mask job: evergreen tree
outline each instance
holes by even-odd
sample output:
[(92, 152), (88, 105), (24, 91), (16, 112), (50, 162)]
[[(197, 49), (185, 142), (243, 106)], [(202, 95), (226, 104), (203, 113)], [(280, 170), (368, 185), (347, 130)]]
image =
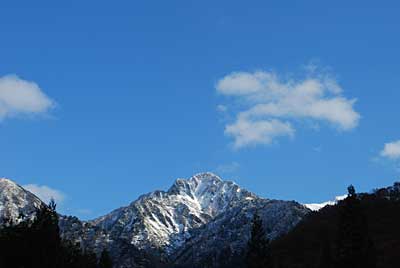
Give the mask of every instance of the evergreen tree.
[(42, 208), (37, 210), (35, 219), (30, 227), (29, 235), (31, 236), (31, 242), (38, 244), (32, 248), (33, 254), (34, 252), (33, 264), (37, 265), (37, 267), (48, 268), (56, 267), (58, 264), (58, 260), (60, 252), (61, 246), (61, 240), (59, 235), (58, 216), (56, 210), (56, 202), (52, 199), (47, 207)]
[(15, 268), (96, 268), (97, 264), (97, 258), (92, 252), (83, 253), (80, 247), (69, 242), (63, 241), (60, 237), (58, 222), (58, 217), (54, 200), (52, 200), (48, 206), (43, 206), (36, 211), (35, 219), (31, 221), (27, 220), (15, 225), (14, 223), (10, 222), (0, 227), (0, 267)]
[(246, 258), (246, 263), (248, 268), (267, 268), (272, 267), (272, 263), (269, 248), (269, 241), (264, 230), (263, 225), (262, 219), (260, 217), (257, 212), (254, 215), (252, 222), (251, 236), (248, 244)]
[(112, 261), (107, 250), (105, 249), (104, 249), (101, 254), (98, 265), (98, 268), (112, 268)]
[(369, 254), (373, 254), (373, 244), (368, 235), (368, 229), (367, 220), (362, 210), (359, 199), (358, 198), (354, 186), (350, 185), (348, 188), (348, 197), (344, 200), (340, 209), (339, 222), (337, 239), (337, 254), (336, 267), (345, 268), (361, 268), (376, 267), (376, 261), (373, 256), (369, 256)]

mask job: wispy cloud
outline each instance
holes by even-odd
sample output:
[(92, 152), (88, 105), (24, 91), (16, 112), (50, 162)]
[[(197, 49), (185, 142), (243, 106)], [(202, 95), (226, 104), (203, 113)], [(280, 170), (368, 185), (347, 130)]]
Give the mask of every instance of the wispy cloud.
[(400, 140), (396, 141), (395, 141), (384, 144), (384, 148), (381, 150), (380, 155), (383, 157), (393, 160), (399, 160), (400, 158)]
[(217, 173), (222, 174), (231, 174), (237, 172), (240, 168), (240, 164), (236, 162), (230, 162), (232, 163), (223, 164), (219, 165), (215, 170)]
[(24, 186), (22, 187), (31, 192), (41, 199), (44, 203), (49, 203), (51, 199), (55, 200), (57, 204), (61, 204), (65, 199), (65, 194), (58, 190), (49, 187), (45, 185), (29, 184), (26, 185), (22, 185)]
[(317, 146), (312, 148), (314, 152), (318, 153), (322, 152), (322, 147), (321, 146)]
[(318, 74), (314, 71), (302, 79), (282, 79), (277, 73), (264, 71), (251, 72), (234, 72), (224, 77), (217, 82), (216, 89), (219, 94), (238, 100), (242, 105), (242, 109), (236, 112), (236, 121), (225, 125), (225, 134), (233, 138), (235, 148), (261, 144), (269, 144), (279, 137), (287, 136), (292, 137), (295, 132), (294, 122), (304, 118), (308, 121), (326, 122), (341, 131), (347, 131), (356, 128), (360, 119), (360, 114), (353, 109), (356, 99), (349, 99), (343, 96), (343, 89), (332, 76), (324, 74)]
[(47, 96), (35, 82), (24, 80), (15, 75), (7, 75), (0, 78), (0, 120), (10, 117), (21, 116), (28, 116), (41, 114), (45, 113), (54, 106), (54, 101)]
[(225, 105), (219, 104), (221, 105), (217, 105), (217, 110), (218, 112), (222, 112), (222, 113), (227, 111), (227, 107)]

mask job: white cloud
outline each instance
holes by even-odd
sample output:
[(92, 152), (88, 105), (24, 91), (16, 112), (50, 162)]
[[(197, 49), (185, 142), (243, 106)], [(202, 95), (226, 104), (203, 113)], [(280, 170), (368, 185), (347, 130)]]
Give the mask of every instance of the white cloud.
[(65, 194), (60, 191), (49, 187), (44, 185), (31, 184), (27, 184), (22, 187), (31, 192), (41, 199), (45, 204), (49, 203), (52, 198), (54, 199), (57, 204), (59, 204), (63, 202), (65, 198)]
[(227, 95), (237, 95), (237, 96), (250, 94), (255, 93), (262, 90), (263, 86), (264, 74), (259, 72), (253, 74), (242, 72), (234, 72), (227, 76), (226, 76), (219, 81), (217, 85), (217, 88), (220, 93)]
[(294, 130), (290, 124), (291, 123), (283, 122), (274, 119), (268, 120), (251, 120), (244, 118), (238, 118), (238, 120), (234, 123), (226, 126), (225, 131), (225, 135), (231, 136), (235, 139), (234, 144), (234, 148), (238, 149), (239, 148), (251, 145), (264, 144), (270, 144), (274, 138), (281, 136), (290, 136), (290, 137), (294, 135)]
[(380, 154), (381, 154), (382, 157), (385, 157), (394, 160), (400, 159), (400, 140), (396, 141), (388, 143), (385, 144), (383, 149)]
[(342, 94), (343, 90), (333, 78), (327, 75), (316, 75), (299, 80), (287, 79), (282, 80), (273, 72), (258, 71), (253, 73), (243, 72), (234, 72), (224, 77), (216, 83), (216, 89), (218, 93), (238, 99), (245, 107), (236, 114), (236, 122), (226, 125), (225, 133), (235, 139), (234, 145), (238, 148), (249, 145), (268, 144), (280, 136), (292, 136), (295, 132), (293, 122), (303, 119), (326, 122), (342, 131), (354, 129), (358, 124), (360, 116), (353, 108), (356, 99), (347, 99)]
[(34, 115), (46, 113), (51, 108), (54, 106), (54, 102), (44, 93), (36, 83), (24, 80), (15, 75), (7, 75), (0, 78), (0, 120), (10, 117), (22, 115)]

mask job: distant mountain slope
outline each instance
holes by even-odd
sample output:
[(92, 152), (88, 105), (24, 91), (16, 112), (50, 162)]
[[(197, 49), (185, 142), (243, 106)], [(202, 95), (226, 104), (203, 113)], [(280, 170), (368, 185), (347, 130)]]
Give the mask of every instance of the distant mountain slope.
[(334, 200), (332, 200), (320, 203), (314, 203), (304, 204), (304, 206), (305, 206), (313, 211), (317, 211), (329, 205), (332, 205), (338, 204), (336, 203), (346, 198), (347, 196), (347, 194), (344, 194), (346, 195), (336, 196)]
[[(246, 247), (248, 239), (250, 238), (251, 222), (256, 211), (263, 220), (264, 225), (264, 229), (268, 231), (269, 238), (272, 239), (285, 234), (295, 226), (309, 212), (303, 205), (293, 201), (268, 200), (266, 199), (258, 198), (254, 200), (245, 202), (222, 213), (208, 223), (197, 229), (192, 231), (192, 236), (185, 243), (173, 256), (173, 262), (174, 266), (185, 267), (219, 267), (221, 262), (229, 264), (236, 256), (241, 255)], [(232, 267), (231, 265), (226, 267)]]

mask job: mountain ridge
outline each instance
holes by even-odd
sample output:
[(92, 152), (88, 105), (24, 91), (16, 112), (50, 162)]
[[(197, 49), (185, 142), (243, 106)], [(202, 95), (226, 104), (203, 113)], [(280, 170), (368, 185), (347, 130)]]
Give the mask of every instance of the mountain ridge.
[[(197, 174), (187, 179), (180, 178), (175, 180), (171, 187), (164, 191), (158, 190), (142, 195), (134, 201), (127, 205), (116, 209), (109, 213), (89, 221), (82, 221), (75, 217), (60, 215), (59, 223), (62, 237), (80, 244), (82, 248), (88, 248), (99, 254), (103, 249), (108, 249), (117, 267), (135, 267), (139, 255), (133, 252), (144, 252), (175, 265), (185, 266), (190, 262), (201, 263), (211, 255), (227, 248), (234, 254), (242, 250), (245, 246), (250, 233), (250, 222), (255, 212), (259, 211), (265, 223), (265, 227), (270, 231), (270, 237), (274, 238), (287, 232), (301, 220), (310, 210), (297, 202), (291, 201), (272, 200), (260, 197), (242, 188), (232, 181), (226, 181), (212, 173), (206, 172)], [(21, 195), (25, 195), (25, 190), (21, 187)]]
[[(255, 198), (256, 196), (246, 190), (242, 190), (239, 186), (230, 181), (224, 181), (219, 177), (212, 173), (199, 173), (193, 176), (189, 179), (177, 179), (171, 187), (166, 191), (162, 191), (158, 190), (141, 196), (129, 205), (115, 210), (90, 222), (114, 233), (123, 226), (116, 221), (121, 220), (124, 227), (119, 234), (125, 237), (126, 235), (125, 231), (133, 231), (125, 227), (134, 228), (134, 224), (145, 226), (147, 228), (138, 228), (139, 232), (133, 237), (131, 242), (141, 248), (166, 248), (168, 252), (180, 245), (190, 234), (186, 233), (190, 229), (197, 228), (209, 221), (229, 206), (235, 206), (237, 202), (242, 201), (246, 198)], [(175, 234), (181, 234), (179, 237)], [(147, 241), (142, 244), (141, 241)], [(139, 216), (143, 216), (142, 220)]]

